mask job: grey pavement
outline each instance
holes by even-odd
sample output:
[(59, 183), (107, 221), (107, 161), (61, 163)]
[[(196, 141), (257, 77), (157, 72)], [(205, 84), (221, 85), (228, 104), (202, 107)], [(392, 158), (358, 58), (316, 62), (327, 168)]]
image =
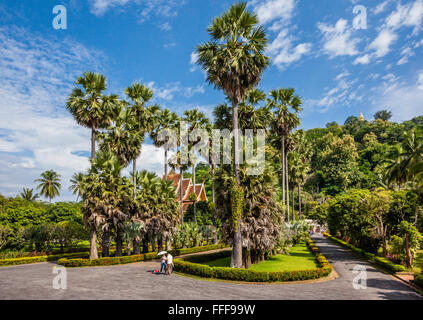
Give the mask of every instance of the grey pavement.
[[(170, 276), (152, 274), (151, 270), (159, 269), (159, 262), (146, 262), (104, 267), (67, 268), (67, 289), (54, 289), (52, 283), (55, 276), (52, 271), (55, 263), (43, 263), (5, 267), (0, 267), (0, 299), (155, 299), (182, 299), (186, 300), (209, 299), (288, 299), (294, 299), (331, 300), (335, 299), (348, 300), (379, 300), (418, 299), (423, 300), (421, 296), (405, 284), (391, 276), (378, 271), (370, 264), (358, 258), (347, 251), (321, 236), (317, 236), (313, 239), (335, 269), (339, 277), (330, 281), (307, 283), (273, 284), (237, 284), (218, 281), (207, 281), (190, 278), (174, 274)], [(367, 288), (358, 290), (353, 288), (353, 279), (358, 275), (353, 273), (353, 268), (357, 265), (365, 266), (367, 273)]]

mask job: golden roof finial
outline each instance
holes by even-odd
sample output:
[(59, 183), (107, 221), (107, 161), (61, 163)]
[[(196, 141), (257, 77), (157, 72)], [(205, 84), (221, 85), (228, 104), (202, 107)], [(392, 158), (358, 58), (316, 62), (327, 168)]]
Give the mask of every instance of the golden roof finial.
[(360, 121), (364, 121), (364, 117), (361, 111), (360, 113)]

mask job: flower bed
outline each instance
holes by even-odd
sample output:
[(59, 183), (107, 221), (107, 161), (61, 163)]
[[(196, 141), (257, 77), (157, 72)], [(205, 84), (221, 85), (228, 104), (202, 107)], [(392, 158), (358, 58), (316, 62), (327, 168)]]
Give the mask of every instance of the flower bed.
[(211, 278), (235, 281), (254, 282), (283, 282), (288, 281), (311, 280), (327, 276), (332, 272), (332, 268), (328, 261), (320, 252), (312, 240), (307, 240), (307, 245), (313, 254), (314, 254), (319, 265), (319, 268), (297, 271), (265, 272), (267, 271), (255, 271), (246, 269), (222, 267), (212, 267), (200, 263), (202, 263), (230, 256), (231, 254), (231, 250), (208, 254), (176, 259), (174, 261), (174, 271), (206, 278)]
[(363, 257), (369, 261), (389, 271), (394, 273), (398, 272), (402, 272), (406, 270), (404, 266), (395, 263), (386, 258), (377, 256), (371, 253), (365, 251), (350, 244), (327, 233), (323, 233), (324, 236), (333, 241), (348, 249), (357, 254)]
[[(99, 266), (116, 265), (121, 264), (125, 264), (144, 261), (158, 259), (157, 252), (152, 252), (150, 253), (129, 256), (113, 257), (106, 257), (92, 260), (81, 258), (74, 259), (64, 258), (58, 260), (58, 264), (67, 267), (76, 267)], [(199, 252), (214, 250), (223, 248), (227, 245), (223, 244), (216, 244), (214, 245), (202, 246), (190, 248), (179, 249), (169, 250), (169, 253), (175, 256)]]

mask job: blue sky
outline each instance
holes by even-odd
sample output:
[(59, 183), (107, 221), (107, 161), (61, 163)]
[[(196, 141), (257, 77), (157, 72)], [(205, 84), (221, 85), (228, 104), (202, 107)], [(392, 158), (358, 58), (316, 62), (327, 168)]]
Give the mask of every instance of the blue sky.
[[(103, 73), (108, 79), (108, 91), (123, 95), (123, 89), (136, 80), (151, 87), (155, 93), (154, 101), (181, 114), (185, 109), (198, 108), (210, 116), (215, 105), (223, 101), (224, 95), (206, 83), (204, 74), (195, 64), (194, 47), (208, 40), (206, 29), (212, 18), (224, 12), (234, 1), (212, 0), (44, 0), (14, 1), (0, 0), (0, 194), (14, 196), (24, 187), (36, 187), (33, 181), (43, 170), (54, 169), (63, 175), (62, 200), (74, 200), (73, 196), (67, 191), (68, 182), (73, 172), (81, 171), (88, 167), (89, 131), (76, 125), (64, 105), (78, 75), (89, 70)], [(395, 121), (402, 121), (421, 114), (423, 95), (423, 0), (318, 0), (250, 0), (247, 7), (255, 11), (267, 31), (269, 42), (267, 53), (271, 58), (271, 65), (264, 73), (260, 88), (266, 91), (280, 87), (293, 87), (303, 99), (302, 128), (320, 127), (331, 121), (342, 123), (350, 115), (359, 115), (361, 110), (370, 121), (376, 110), (388, 109), (393, 112)], [(162, 150), (145, 143), (138, 167), (162, 173)], [(51, 12), (56, 5), (64, 5), (67, 10), (67, 30), (55, 30), (51, 24), (55, 15)], [(364, 6), (367, 14), (367, 29), (354, 28), (353, 21), (359, 15), (352, 10), (358, 5)]]

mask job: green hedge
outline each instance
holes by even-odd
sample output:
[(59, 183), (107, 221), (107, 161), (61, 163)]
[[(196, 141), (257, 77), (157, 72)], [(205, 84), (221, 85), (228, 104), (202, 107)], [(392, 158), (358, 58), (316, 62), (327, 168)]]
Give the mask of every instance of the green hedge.
[[(158, 259), (157, 252), (152, 252), (150, 253), (129, 256), (113, 257), (106, 257), (92, 260), (86, 259), (73, 259), (63, 258), (58, 260), (58, 264), (67, 267), (75, 267), (98, 266), (103, 266), (123, 264), (138, 262), (149, 260)], [(193, 253), (219, 249), (223, 248), (227, 245), (223, 244), (216, 244), (214, 245), (202, 246), (190, 248), (179, 249), (169, 250), (169, 253), (175, 256)]]
[(423, 273), (419, 274), (416, 274), (414, 277), (414, 284), (415, 284), (423, 289)]
[(255, 271), (246, 269), (223, 267), (212, 267), (200, 263), (217, 259), (226, 257), (231, 255), (231, 250), (216, 253), (177, 259), (174, 260), (174, 270), (183, 273), (206, 278), (211, 278), (235, 281), (254, 282), (278, 282), (289, 281), (308, 280), (320, 278), (329, 275), (333, 269), (325, 257), (321, 254), (319, 250), (314, 244), (312, 240), (308, 240), (307, 245), (315, 256), (320, 268), (315, 268), (315, 269), (296, 271), (268, 272), (262, 271)]
[(42, 262), (53, 261), (57, 261), (63, 258), (80, 258), (89, 257), (89, 252), (77, 252), (75, 253), (60, 254), (54, 255), (49, 255), (29, 257), (18, 258), (6, 259), (1, 259), (0, 262), (0, 267), (3, 266), (8, 266), (24, 264), (29, 264)]
[(342, 240), (332, 236), (328, 232), (323, 234), (328, 238), (344, 247), (349, 249), (353, 252), (365, 258), (371, 262), (393, 273), (406, 271), (406, 268), (402, 265), (396, 264), (388, 259), (383, 257), (380, 257), (368, 252), (366, 252), (362, 249), (356, 247)]

